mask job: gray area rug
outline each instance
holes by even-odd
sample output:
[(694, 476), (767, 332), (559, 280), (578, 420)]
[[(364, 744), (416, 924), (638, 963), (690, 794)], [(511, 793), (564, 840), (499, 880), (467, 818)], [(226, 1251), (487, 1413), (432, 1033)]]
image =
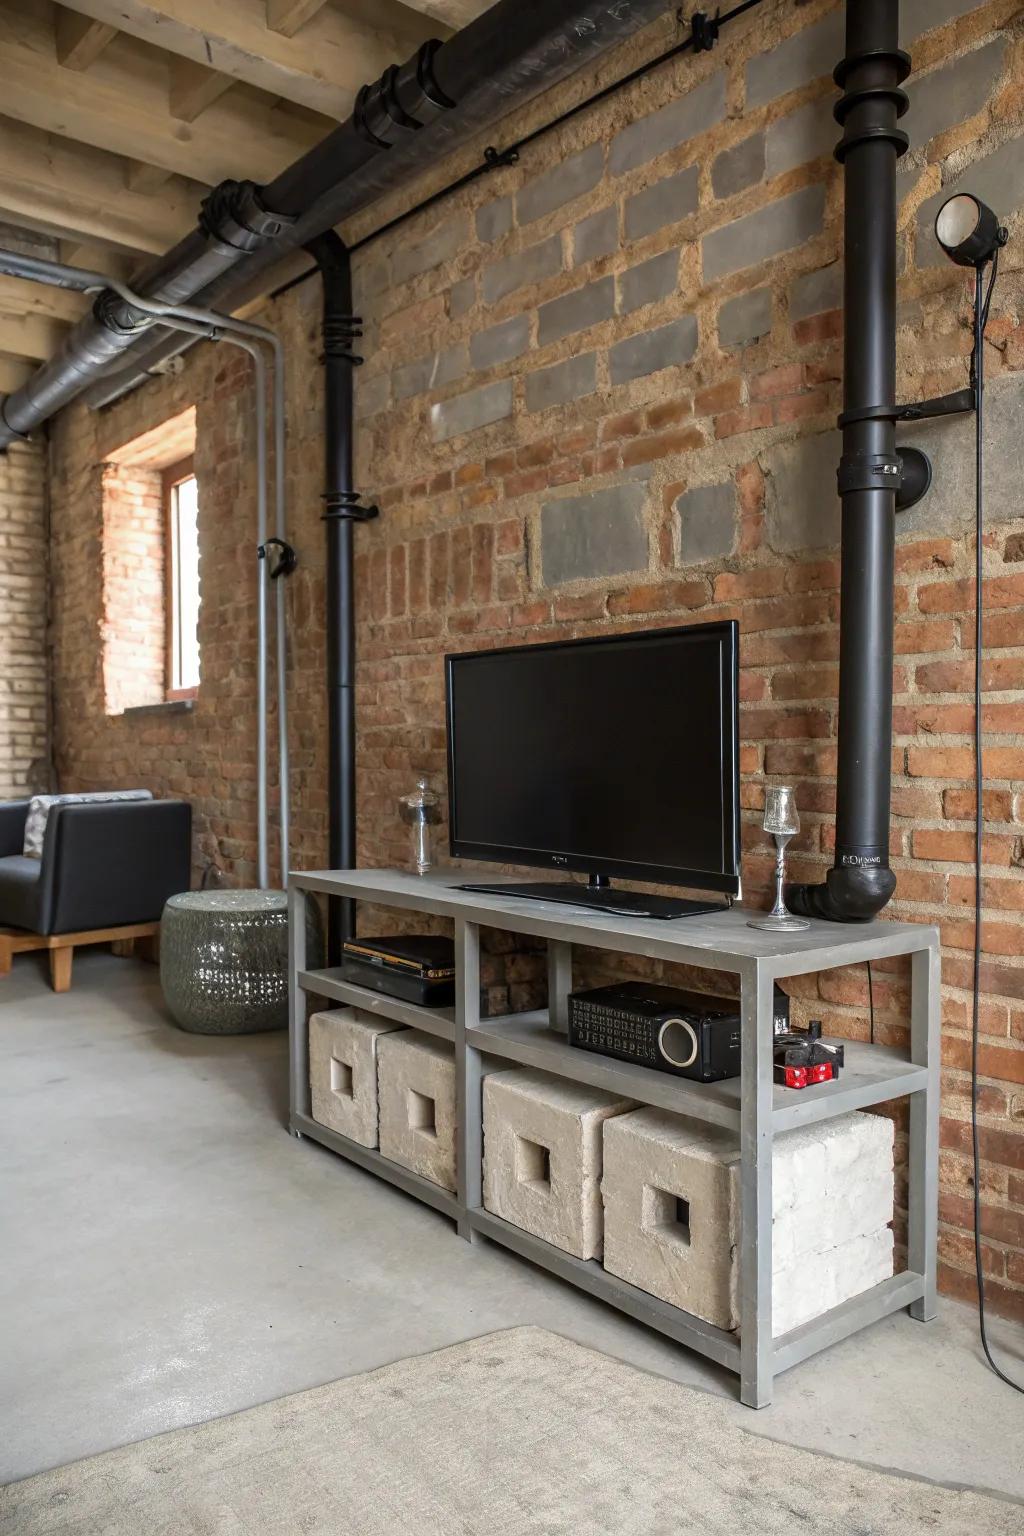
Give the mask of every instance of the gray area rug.
[(679, 1536), (684, 1533), (826, 1536), (964, 1536), (1021, 1536), (1021, 1507), (875, 1471), (774, 1443), (730, 1423), (722, 1402), (576, 1345), (545, 1330), (529, 1327), (499, 1333), (272, 1402), (232, 1416), (157, 1437), (10, 1485), (0, 1492), (0, 1531), (25, 1536), (235, 1536), (535, 1536)]

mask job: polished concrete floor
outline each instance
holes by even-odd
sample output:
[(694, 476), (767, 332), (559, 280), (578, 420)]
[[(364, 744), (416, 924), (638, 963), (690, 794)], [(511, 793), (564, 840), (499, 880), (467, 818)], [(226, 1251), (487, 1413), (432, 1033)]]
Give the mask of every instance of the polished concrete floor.
[[(219, 1040), (180, 1034), (162, 1011), (155, 970), (96, 950), (76, 958), (73, 990), (59, 997), (50, 992), (36, 957), (22, 956), (0, 988), (0, 1252), (0, 1480), (7, 1480), (493, 1330), (530, 1322), (698, 1388), (733, 1399), (734, 1378), (492, 1245), (461, 1243), (447, 1220), (308, 1141), (295, 1141), (283, 1129), (286, 1083), (285, 1041), (280, 1035)], [(937, 1322), (921, 1326), (902, 1313), (779, 1378), (774, 1406), (756, 1414), (735, 1404), (736, 1419), (749, 1432), (944, 1483), (967, 1485), (1024, 1500), (1020, 1400), (995, 1380), (981, 1361), (973, 1312), (947, 1301)], [(1020, 1370), (1020, 1337), (997, 1321), (992, 1331)]]

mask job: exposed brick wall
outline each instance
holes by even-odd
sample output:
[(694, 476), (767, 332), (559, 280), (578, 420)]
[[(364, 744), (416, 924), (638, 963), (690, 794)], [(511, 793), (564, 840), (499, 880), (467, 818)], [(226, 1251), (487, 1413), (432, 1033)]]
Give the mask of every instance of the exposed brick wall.
[(45, 453), (36, 445), (14, 444), (0, 460), (0, 632), (3, 660), (0, 666), (0, 799), (16, 798), (49, 788), (49, 713), (47, 647), (47, 511)]
[(121, 714), (125, 709), (163, 702), (166, 691), (165, 529), (161, 472), (125, 464), (106, 464), (100, 474), (103, 515), (103, 665), (105, 706), (108, 714)]
[[(714, 54), (681, 59), (530, 146), (518, 165), (498, 170), (359, 254), (356, 273), (367, 363), (358, 378), (359, 470), (383, 517), (357, 532), (359, 861), (379, 865), (408, 857), (395, 801), (424, 770), (440, 788), (444, 777), (443, 653), (449, 649), (733, 616), (741, 622), (744, 875), (749, 898), (766, 896), (772, 860), (758, 824), (765, 777), (796, 782), (805, 825), (792, 860), (797, 877), (818, 878), (830, 860), (834, 802), (838, 591), (835, 421), (841, 378), (841, 173), (832, 159), (831, 68), (843, 50), (839, 6), (817, 0), (800, 7), (768, 7), (731, 26)], [(72, 409), (55, 433), (56, 597), (66, 597), (58, 629), (58, 759), (64, 779), (142, 781), (189, 794), (197, 805), (201, 859), (216, 852), (236, 878), (252, 879), (252, 619), (250, 398), (245, 369), (210, 352), (97, 419)], [(1024, 1314), (1024, 756), (1024, 678), (1020, 415), (1024, 376), (1020, 252), (1024, 238), (1024, 25), (1012, 0), (903, 0), (904, 34), (915, 61), (907, 126), (915, 147), (901, 164), (899, 394), (909, 399), (964, 385), (970, 344), (968, 283), (939, 257), (929, 232), (937, 201), (960, 174), (1011, 223), (986, 354), (990, 391), (986, 724), (989, 731), (981, 1132), (987, 1214), (985, 1259), (996, 1309)], [(899, 523), (892, 854), (899, 885), (892, 916), (941, 924), (944, 943), (943, 1286), (970, 1293), (969, 1049), (972, 586), (970, 422), (913, 429), (935, 458), (935, 489)], [(194, 714), (135, 725), (103, 718), (90, 668), (88, 558), (92, 464), (191, 397), (199, 403), (197, 469), (203, 489), (203, 681)], [(268, 312), (289, 346), (289, 518), (302, 563), (289, 588), (297, 864), (324, 859), (325, 784), (317, 284), (306, 283)], [(800, 1013), (821, 1014), (831, 1032), (865, 1036), (865, 977), (852, 970), (792, 983)], [(492, 1002), (523, 1007), (540, 992), (540, 956), (499, 944), (487, 959)], [(878, 967), (875, 992), (881, 1040), (905, 1039), (908, 983), (902, 966)], [(578, 79), (480, 141), (507, 142), (593, 86)], [(669, 18), (604, 65), (596, 79), (611, 80), (674, 36)], [(356, 237), (402, 206), (394, 197), (354, 223)], [(473, 163), (469, 150), (433, 172), (432, 188)]]

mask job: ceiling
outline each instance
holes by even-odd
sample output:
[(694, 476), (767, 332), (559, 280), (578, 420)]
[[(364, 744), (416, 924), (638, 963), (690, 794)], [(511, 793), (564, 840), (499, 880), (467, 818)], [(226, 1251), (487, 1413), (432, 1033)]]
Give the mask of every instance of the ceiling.
[[(446, 37), (488, 8), (492, 0), (78, 0), (66, 5), (43, 0), (0, 0), (0, 244), (125, 278), (149, 256), (163, 252), (194, 227), (203, 192), (224, 178), (270, 180), (349, 115), (358, 87), (409, 56), (426, 37)], [(0, 394), (16, 389), (55, 347), (90, 300), (72, 293), (0, 276)]]

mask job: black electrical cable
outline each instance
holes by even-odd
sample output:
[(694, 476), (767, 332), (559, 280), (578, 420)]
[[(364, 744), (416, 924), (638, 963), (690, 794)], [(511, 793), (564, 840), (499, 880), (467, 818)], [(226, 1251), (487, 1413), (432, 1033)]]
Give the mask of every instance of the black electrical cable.
[(875, 1016), (871, 960), (866, 961), (869, 1008), (869, 1040), (870, 1044), (875, 1044)]
[(988, 1339), (985, 1310), (985, 1288), (982, 1259), (979, 1132), (978, 1127), (978, 1063), (980, 1020), (980, 976), (983, 905), (982, 855), (983, 833), (983, 791), (982, 656), (984, 611), (983, 598), (983, 457), (984, 333), (998, 270), (998, 248), (993, 254), (988, 288), (983, 298), (983, 267), (975, 269), (974, 340), (970, 376), (975, 393), (976, 498), (974, 736), (974, 771), (976, 799), (974, 833), (974, 898), (975, 910), (972, 987), (971, 1108), (973, 1188), (974, 1245), (980, 1337), (984, 1354), (996, 1377), (1015, 1390), (1024, 1394), (1024, 1386), (1007, 1375), (995, 1361)]
[[(696, 46), (698, 51), (708, 51), (717, 37), (719, 28), (760, 4), (764, 0), (745, 0), (727, 12), (710, 19), (697, 12), (690, 22), (691, 30), (686, 38), (533, 130), (502, 150), (488, 147), (481, 162), (461, 176), (351, 244), (348, 251), (352, 254), (451, 195), (500, 167), (516, 163), (522, 150), (539, 138)], [(271, 292), (270, 299), (276, 299), (316, 275), (319, 269), (313, 265)], [(698, 21), (707, 23), (712, 30), (709, 35), (698, 26)], [(710, 36), (708, 42), (698, 45), (698, 37)], [(685, 20), (681, 10), (678, 19)]]

